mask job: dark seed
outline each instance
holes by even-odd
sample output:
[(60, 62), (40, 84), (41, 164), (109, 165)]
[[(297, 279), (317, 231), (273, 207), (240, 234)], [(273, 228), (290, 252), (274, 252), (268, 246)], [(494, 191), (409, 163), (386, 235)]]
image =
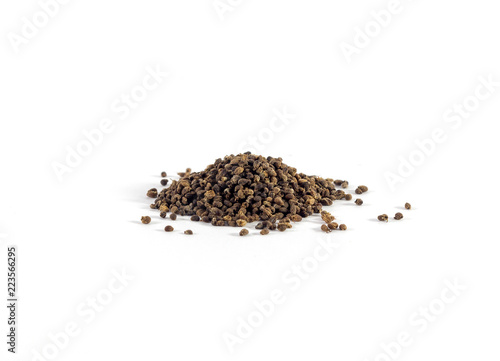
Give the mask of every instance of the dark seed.
[(191, 230), (186, 230), (185, 229), (184, 234), (189, 235), (193, 235), (193, 231)]
[(169, 180), (167, 179), (162, 179), (160, 182), (162, 186), (166, 186), (168, 184)]
[(411, 204), (409, 203), (405, 203), (405, 208), (408, 210), (412, 209), (411, 208)]
[(160, 215), (161, 218), (166, 218), (167, 212), (161, 212)]
[(161, 177), (164, 178), (167, 176), (167, 173), (163, 171), (162, 173), (161, 171)]
[(377, 217), (379, 221), (383, 221), (387, 222), (388, 221), (388, 217), (387, 214), (383, 214), (381, 215), (380, 215)]
[(359, 206), (363, 204), (363, 200), (358, 198), (358, 199), (355, 200), (355, 204), (357, 204)]
[(338, 228), (338, 223), (334, 222), (330, 223), (327, 225), (329, 229), (334, 230)]
[(240, 237), (241, 236), (244, 236), (249, 234), (249, 230), (245, 228), (243, 229), (239, 232)]
[(361, 185), (357, 187), (363, 192), (363, 193), (368, 191), (368, 187), (363, 185)]
[(195, 215), (191, 217), (191, 221), (195, 221), (196, 222), (200, 221), (200, 217), (196, 215)]
[(151, 221), (151, 217), (147, 216), (142, 216), (141, 218), (141, 222), (144, 224), (149, 224)]
[(346, 230), (347, 230), (347, 226), (344, 224), (340, 224), (339, 229), (343, 231)]
[(290, 228), (287, 225), (287, 223), (279, 223), (277, 227), (279, 231), (283, 232), (288, 228)]
[(345, 181), (341, 184), (341, 187), (345, 189), (346, 188), (348, 187), (348, 183), (349, 182)]
[(395, 214), (394, 219), (399, 220), (403, 218), (403, 214), (399, 212)]
[(157, 198), (158, 194), (158, 192), (156, 188), (153, 188), (149, 190), (148, 189), (147, 196), (153, 198)]
[(266, 235), (270, 233), (268, 232), (270, 232), (268, 228), (264, 228), (266, 229), (262, 229), (260, 232), (261, 235)]
[(171, 213), (173, 214), (169, 214), (171, 215), (169, 216), (171, 220), (176, 220), (177, 219), (177, 215), (175, 213)]
[(172, 232), (174, 229), (172, 226), (168, 225), (164, 228), (166, 232)]
[(349, 201), (352, 200), (352, 194), (346, 194), (345, 196), (345, 200)]

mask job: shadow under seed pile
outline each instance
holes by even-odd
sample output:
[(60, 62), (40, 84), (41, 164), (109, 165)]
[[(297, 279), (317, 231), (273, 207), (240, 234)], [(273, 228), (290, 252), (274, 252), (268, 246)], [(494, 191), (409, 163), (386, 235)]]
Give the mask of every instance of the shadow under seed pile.
[(192, 216), (199, 220), (218, 226), (245, 226), (247, 222), (264, 221), (274, 223), (278, 221), (289, 223), (290, 219), (296, 222), (315, 213), (320, 213), (323, 205), (331, 205), (336, 199), (345, 199), (346, 193), (342, 190), (336, 190), (333, 179), (324, 179), (320, 177), (306, 175), (283, 163), (281, 158), (265, 157), (247, 153), (236, 155), (231, 155), (217, 160), (201, 172), (186, 172), (178, 181), (174, 180), (169, 187), (159, 192), (155, 189), (148, 190), (148, 196), (156, 199), (152, 207), (164, 212), (169, 211), (173, 214)]

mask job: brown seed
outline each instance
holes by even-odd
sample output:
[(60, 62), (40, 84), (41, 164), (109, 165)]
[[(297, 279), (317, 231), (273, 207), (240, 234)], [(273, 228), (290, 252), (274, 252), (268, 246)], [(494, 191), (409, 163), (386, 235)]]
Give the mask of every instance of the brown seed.
[(171, 213), (173, 214), (169, 214), (171, 215), (169, 216), (171, 220), (176, 220), (177, 219), (177, 215), (175, 213)]
[(347, 230), (347, 226), (344, 224), (340, 224), (339, 229), (343, 231), (346, 230)]
[(332, 222), (328, 224), (328, 228), (332, 230), (334, 230), (338, 228), (338, 223), (334, 222)]
[(167, 232), (172, 232), (174, 229), (172, 226), (168, 225), (163, 229)]
[(345, 200), (349, 201), (352, 200), (352, 194), (346, 194), (345, 196)]
[(161, 212), (160, 215), (161, 218), (166, 218), (167, 212)]
[(403, 214), (399, 212), (395, 214), (394, 219), (399, 220), (403, 218)]
[(185, 229), (184, 234), (189, 235), (193, 235), (193, 231), (191, 230), (186, 230)]
[(355, 189), (355, 193), (358, 194), (362, 194), (363, 192), (359, 187)]
[(379, 221), (383, 221), (387, 222), (388, 221), (388, 217), (387, 214), (383, 214), (381, 215), (380, 215), (377, 217)]
[(168, 184), (169, 180), (167, 179), (162, 179), (160, 182), (162, 186), (166, 186)]
[(287, 223), (279, 223), (277, 227), (279, 231), (283, 232), (288, 228)]
[(156, 188), (151, 188), (153, 189), (148, 190), (147, 195), (148, 197), (153, 198), (157, 198), (158, 194), (158, 192)]
[(349, 182), (345, 181), (341, 184), (341, 187), (345, 189), (346, 188), (348, 187), (348, 183)]
[(411, 208), (411, 204), (409, 203), (405, 203), (405, 208), (408, 210), (412, 209)]
[(161, 177), (164, 178), (167, 176), (167, 173), (163, 171), (162, 173), (161, 171)]
[(206, 223), (210, 223), (210, 218), (207, 216), (203, 216), (201, 219), (202, 221)]
[(169, 210), (168, 206), (164, 205), (161, 205), (159, 208), (160, 212), (168, 212)]
[(363, 185), (361, 185), (357, 187), (363, 192), (363, 193), (368, 191), (368, 187)]
[(338, 186), (342, 186), (341, 185), (344, 181), (345, 180), (336, 179), (338, 180), (334, 180), (334, 184)]
[(355, 200), (355, 204), (357, 204), (359, 206), (363, 204), (363, 200), (358, 198), (358, 199)]
[(245, 228), (243, 229), (239, 232), (240, 237), (241, 236), (244, 236), (249, 234), (249, 230)]
[(262, 235), (266, 235), (270, 233), (270, 232), (268, 228), (265, 228), (261, 230), (260, 233)]
[(200, 217), (196, 215), (195, 215), (191, 217), (191, 221), (195, 221), (196, 222), (200, 221)]
[(141, 218), (141, 222), (144, 224), (149, 224), (151, 221), (151, 217), (147, 216), (142, 216)]
[(327, 233), (331, 232), (331, 230), (327, 224), (323, 224), (322, 226), (321, 224), (321, 229), (322, 231)]
[(290, 217), (291, 221), (295, 222), (299, 222), (302, 221), (302, 217), (299, 215), (295, 214)]
[(247, 223), (246, 221), (242, 219), (238, 219), (237, 221), (236, 219), (236, 224), (240, 227), (244, 227)]

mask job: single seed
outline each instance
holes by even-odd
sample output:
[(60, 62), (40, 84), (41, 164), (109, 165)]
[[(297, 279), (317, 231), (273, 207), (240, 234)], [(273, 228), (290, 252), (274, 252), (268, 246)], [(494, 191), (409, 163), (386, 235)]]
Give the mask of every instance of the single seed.
[(185, 229), (184, 234), (190, 235), (193, 235), (193, 231), (191, 230), (186, 230)]
[(268, 228), (265, 228), (261, 230), (260, 233), (262, 235), (266, 235), (270, 233), (268, 232), (270, 232)]
[(352, 194), (346, 194), (345, 196), (345, 200), (349, 201), (352, 200)]
[(408, 210), (412, 209), (411, 208), (411, 204), (409, 203), (405, 203), (405, 208)]
[(161, 205), (159, 208), (160, 212), (168, 212), (169, 210), (168, 206), (164, 205)]
[(341, 184), (344, 183), (344, 180), (342, 180), (336, 179), (338, 180), (334, 180), (334, 184), (338, 186), (339, 186), (343, 185)]
[(357, 187), (363, 192), (363, 193), (368, 191), (368, 187), (363, 185), (361, 185)]
[(147, 216), (142, 216), (141, 218), (141, 222), (144, 224), (149, 224), (151, 221), (151, 217)]
[(358, 198), (358, 199), (355, 200), (355, 204), (357, 204), (359, 206), (363, 204), (363, 200)]
[(243, 229), (239, 232), (240, 237), (241, 236), (244, 236), (249, 234), (249, 230), (245, 228)]
[(394, 219), (399, 220), (403, 218), (403, 214), (399, 212), (395, 214)]
[(148, 197), (153, 198), (157, 198), (158, 194), (158, 192), (156, 188), (151, 188), (153, 189), (148, 190), (147, 195)]
[(388, 221), (388, 217), (387, 214), (383, 214), (381, 215), (380, 215), (377, 217), (379, 221), (383, 221), (387, 222)]
[(166, 186), (168, 184), (169, 180), (167, 179), (162, 179), (160, 182), (162, 186)]
[(167, 212), (161, 212), (160, 215), (161, 218), (166, 218)]
[(161, 171), (161, 177), (165, 178), (167, 175), (167, 173), (163, 171), (162, 173)]
[(279, 231), (283, 232), (288, 228), (287, 223), (279, 223), (277, 227)]
[(244, 227), (247, 223), (246, 221), (242, 219), (238, 219), (237, 221), (236, 219), (236, 224), (240, 227)]
[(355, 189), (355, 193), (358, 194), (362, 194), (363, 192), (359, 187)]
[(295, 214), (290, 217), (291, 221), (295, 222), (299, 222), (302, 221), (302, 217), (299, 215)]
[(338, 223), (334, 222), (330, 222), (332, 223), (328, 223), (328, 228), (332, 230), (334, 230), (338, 228)]
[(347, 230), (347, 226), (344, 224), (340, 224), (339, 229), (343, 231), (346, 230)]
[(327, 233), (331, 232), (331, 230), (327, 224), (323, 224), (322, 226), (321, 224), (321, 229), (322, 231)]
[(345, 181), (341, 184), (341, 187), (345, 189), (346, 188), (348, 187), (348, 183), (349, 182)]
[(171, 215), (169, 216), (171, 220), (176, 220), (177, 219), (177, 215), (175, 213), (171, 213), (173, 214), (169, 214)]
[(166, 232), (172, 232), (174, 229), (172, 226), (168, 225), (164, 228)]
[(191, 217), (191, 221), (195, 221), (196, 222), (200, 221), (200, 217), (197, 215), (195, 215)]

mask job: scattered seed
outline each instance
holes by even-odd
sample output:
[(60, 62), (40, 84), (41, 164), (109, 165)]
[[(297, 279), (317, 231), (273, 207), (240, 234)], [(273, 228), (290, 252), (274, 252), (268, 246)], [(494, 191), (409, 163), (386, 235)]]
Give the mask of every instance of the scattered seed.
[(142, 216), (141, 218), (141, 222), (144, 224), (149, 224), (151, 221), (151, 217), (147, 216)]
[(347, 226), (344, 224), (340, 224), (339, 229), (343, 231), (347, 230)]
[(166, 218), (167, 212), (161, 212), (160, 215), (161, 218)]
[(387, 214), (383, 214), (381, 215), (380, 215), (377, 217), (379, 221), (383, 221), (387, 222), (388, 221), (388, 217)]
[(249, 234), (249, 230), (245, 228), (243, 229), (239, 232), (240, 237), (241, 236), (244, 236)]
[(163, 178), (167, 177), (167, 173), (163, 171), (162, 173), (161, 171), (161, 177)]
[(355, 200), (355, 204), (357, 204), (359, 206), (363, 204), (363, 200), (358, 198), (358, 199)]
[(399, 212), (395, 214), (394, 219), (399, 220), (403, 218), (403, 214)]
[(359, 190), (360, 188), (363, 193), (368, 191), (368, 187), (363, 185), (358, 186)]
[(158, 192), (156, 188), (151, 188), (153, 189), (148, 190), (147, 195), (148, 197), (153, 198), (157, 198), (158, 194)]
[(193, 231), (191, 230), (186, 230), (185, 229), (184, 234), (189, 235), (193, 235)]
[(346, 181), (342, 182), (341, 187), (344, 188), (344, 189), (348, 187), (348, 183), (349, 182)]
[(168, 225), (164, 228), (166, 232), (172, 232), (174, 229), (172, 226)]
[(176, 220), (177, 219), (177, 215), (175, 213), (171, 213), (173, 214), (169, 214), (171, 215), (169, 216), (171, 220)]
[(168, 184), (169, 180), (167, 179), (162, 179), (160, 182), (162, 186), (166, 186)]
[(321, 230), (324, 232), (328, 233), (332, 231), (331, 230), (327, 224), (322, 224), (321, 226)]
[(196, 222), (200, 221), (200, 217), (197, 215), (195, 215), (191, 217), (191, 221), (195, 221)]
[(290, 228), (287, 225), (287, 223), (279, 223), (277, 227), (279, 231), (283, 232), (288, 228)]
[(327, 225), (329, 229), (334, 230), (338, 228), (338, 223), (334, 222), (332, 222)]
[(408, 210), (412, 209), (411, 208), (411, 204), (409, 203), (405, 203), (405, 208)]
[(346, 194), (345, 196), (345, 200), (349, 201), (352, 200), (352, 194)]
[(268, 228), (265, 228), (261, 230), (260, 233), (262, 235), (266, 235), (270, 233), (270, 232)]

